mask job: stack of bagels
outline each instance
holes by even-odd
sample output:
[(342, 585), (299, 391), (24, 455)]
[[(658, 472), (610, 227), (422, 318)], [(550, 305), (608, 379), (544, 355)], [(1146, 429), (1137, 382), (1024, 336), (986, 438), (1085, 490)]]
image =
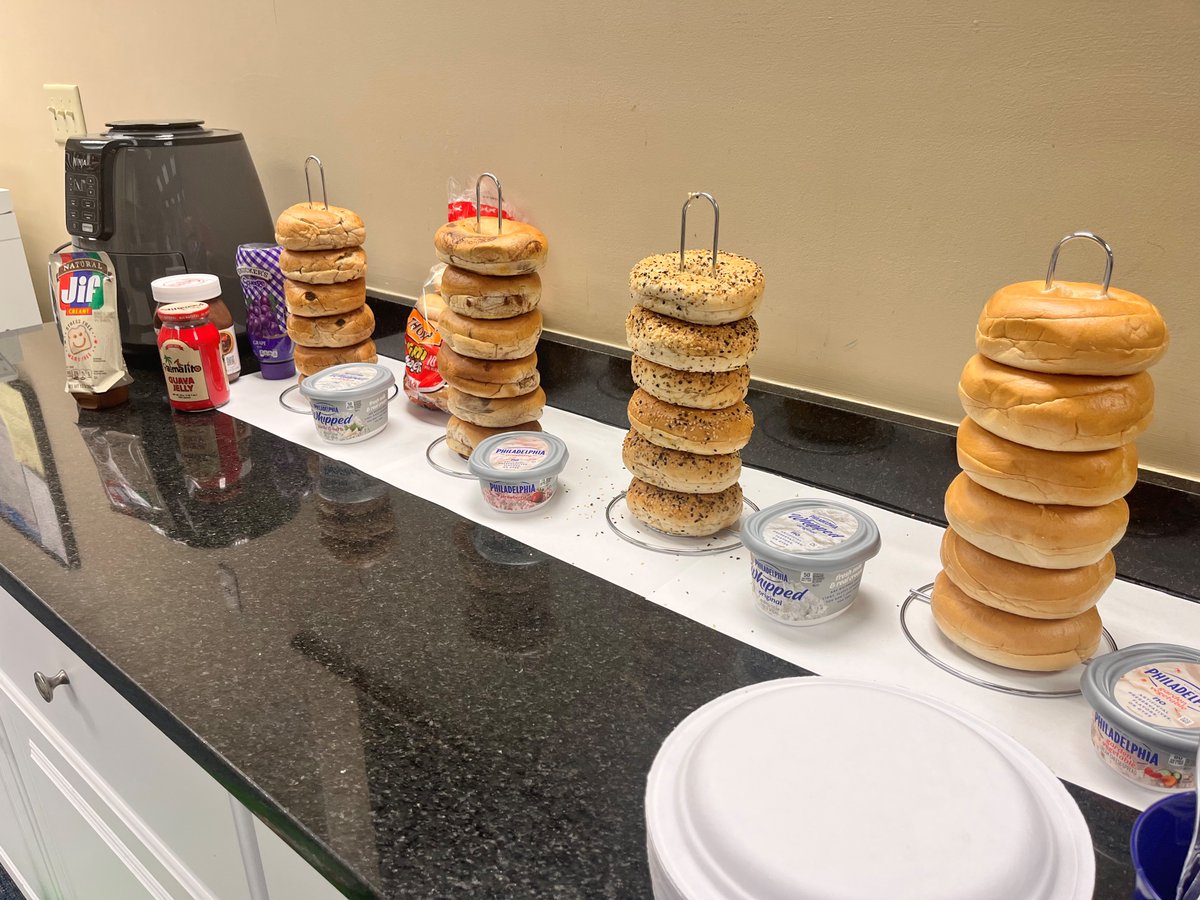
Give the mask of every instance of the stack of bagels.
[(462, 457), (469, 457), (474, 447), (493, 434), (519, 430), (538, 431), (546, 397), (540, 385), (535, 349), (542, 330), (540, 267), (544, 265), (549, 247), (545, 235), (532, 225), (508, 219), (467, 217), (447, 223), (436, 231), (434, 242), (438, 258), (448, 265), (441, 277), (440, 293), (446, 307), (436, 321), (442, 340), (438, 353), (438, 370), (445, 382), (445, 402), (451, 417), (447, 425), (447, 444)]
[(944, 499), (948, 527), (941, 548), (942, 566), (933, 589), (932, 615), (944, 634), (967, 652), (998, 665), (1031, 671), (1061, 671), (1093, 656), (1100, 642), (1102, 626), (1095, 604), (1116, 576), (1113, 548), (1123, 536), (1130, 516), (1124, 497), (1137, 480), (1137, 452), (1132, 440), (1150, 424), (1154, 395), (1147, 369), (1165, 353), (1168, 337), (1161, 315), (1143, 296), (1090, 283), (1029, 281), (1010, 285), (997, 292), (984, 307), (976, 332), (977, 355), (968, 361), (960, 379), (959, 396), (967, 416), (958, 428), (957, 453), (962, 472), (951, 484)]
[(377, 362), (376, 346), (372, 338), (375, 324), (373, 313), (366, 304), (366, 255), (361, 246), (365, 239), (365, 224), (355, 212), (341, 207), (302, 203), (287, 208), (276, 221), (276, 242), (282, 247), (279, 266), (285, 278), (284, 291), (288, 312), (288, 333), (295, 344), (295, 364), (301, 380), (327, 367), (346, 362)]
[(710, 251), (688, 250), (681, 266), (678, 252), (651, 256), (632, 267), (629, 284), (634, 305), (626, 321), (627, 342), (633, 351), (632, 372), (637, 388), (627, 407), (631, 428), (623, 444), (623, 463), (633, 477), (625, 499), (632, 516), (659, 531), (674, 535), (709, 536), (737, 522), (743, 510), (740, 451), (752, 437), (753, 415), (745, 401), (750, 379), (748, 363), (759, 343), (758, 327), (753, 315), (765, 287), (761, 268), (750, 259), (719, 251), (715, 269)]

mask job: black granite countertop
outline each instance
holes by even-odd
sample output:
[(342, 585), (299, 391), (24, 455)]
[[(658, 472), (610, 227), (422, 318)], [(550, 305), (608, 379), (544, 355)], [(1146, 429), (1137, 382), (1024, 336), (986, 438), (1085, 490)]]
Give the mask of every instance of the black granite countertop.
[[(155, 369), (138, 370), (129, 405), (105, 412), (81, 412), (62, 390), (60, 349), (50, 329), (0, 339), (16, 377), (1, 386), (7, 439), (0, 448), (0, 583), (197, 761), (349, 896), (467, 896), (648, 897), (641, 795), (651, 760), (671, 728), (697, 706), (741, 685), (805, 672), (358, 471), (221, 414), (173, 415)], [(829, 486), (928, 519), (950, 475), (944, 432), (814, 405), (802, 399), (758, 393), (753, 399), (765, 437), (757, 464), (787, 473), (810, 463)], [(544, 382), (564, 404), (604, 420), (627, 393), (618, 357), (544, 340)], [(1073, 787), (1092, 829), (1098, 860), (1098, 898), (1127, 897), (1133, 884), (1126, 846), (1134, 811)], [(1196, 584), (1194, 552), (1200, 512), (1191, 493), (1162, 487), (1184, 509), (1184, 525), (1155, 538), (1160, 560), (1140, 578), (1181, 594)], [(402, 356), (397, 333), (403, 309), (380, 308), (381, 352)], [(37, 447), (13, 452), (14, 417)]]

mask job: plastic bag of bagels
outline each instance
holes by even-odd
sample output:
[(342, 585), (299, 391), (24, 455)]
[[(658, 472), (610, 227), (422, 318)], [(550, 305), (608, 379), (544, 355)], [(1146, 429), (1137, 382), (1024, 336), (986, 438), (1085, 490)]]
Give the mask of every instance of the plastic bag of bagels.
[[(476, 177), (461, 179), (451, 176), (447, 184), (447, 221), (451, 222), (476, 215), (475, 194)], [(490, 181), (485, 181), (482, 187), (479, 211), (481, 217), (494, 218), (497, 212), (495, 204), (489, 201), (495, 197), (495, 188)], [(503, 218), (521, 221), (525, 221), (522, 215), (515, 212), (511, 197), (504, 201)]]
[(405, 359), (406, 369), (403, 379), (403, 391), (411, 401), (425, 408), (447, 411), (445, 383), (438, 370), (437, 357), (442, 341), (436, 324), (444, 306), (440, 293), (440, 279), (446, 265), (439, 263), (431, 268), (429, 276), (423, 284), (416, 303), (407, 320), (405, 340)]

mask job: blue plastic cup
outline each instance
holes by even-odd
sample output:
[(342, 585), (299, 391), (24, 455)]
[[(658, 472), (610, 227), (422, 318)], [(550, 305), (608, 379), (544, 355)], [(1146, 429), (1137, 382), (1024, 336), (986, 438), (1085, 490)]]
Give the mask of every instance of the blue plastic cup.
[(1135, 900), (1174, 900), (1178, 884), (1192, 836), (1197, 810), (1195, 792), (1191, 790), (1166, 797), (1147, 808), (1136, 820), (1131, 833), (1131, 852), (1136, 874)]

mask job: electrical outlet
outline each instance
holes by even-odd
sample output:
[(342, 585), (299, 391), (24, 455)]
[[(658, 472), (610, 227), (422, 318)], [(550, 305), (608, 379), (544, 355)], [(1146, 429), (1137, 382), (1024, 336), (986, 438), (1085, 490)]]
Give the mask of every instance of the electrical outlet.
[(44, 84), (43, 89), (47, 105), (47, 109), (52, 118), (54, 140), (60, 144), (64, 144), (68, 138), (87, 134), (86, 126), (79, 89), (77, 85), (67, 84)]

